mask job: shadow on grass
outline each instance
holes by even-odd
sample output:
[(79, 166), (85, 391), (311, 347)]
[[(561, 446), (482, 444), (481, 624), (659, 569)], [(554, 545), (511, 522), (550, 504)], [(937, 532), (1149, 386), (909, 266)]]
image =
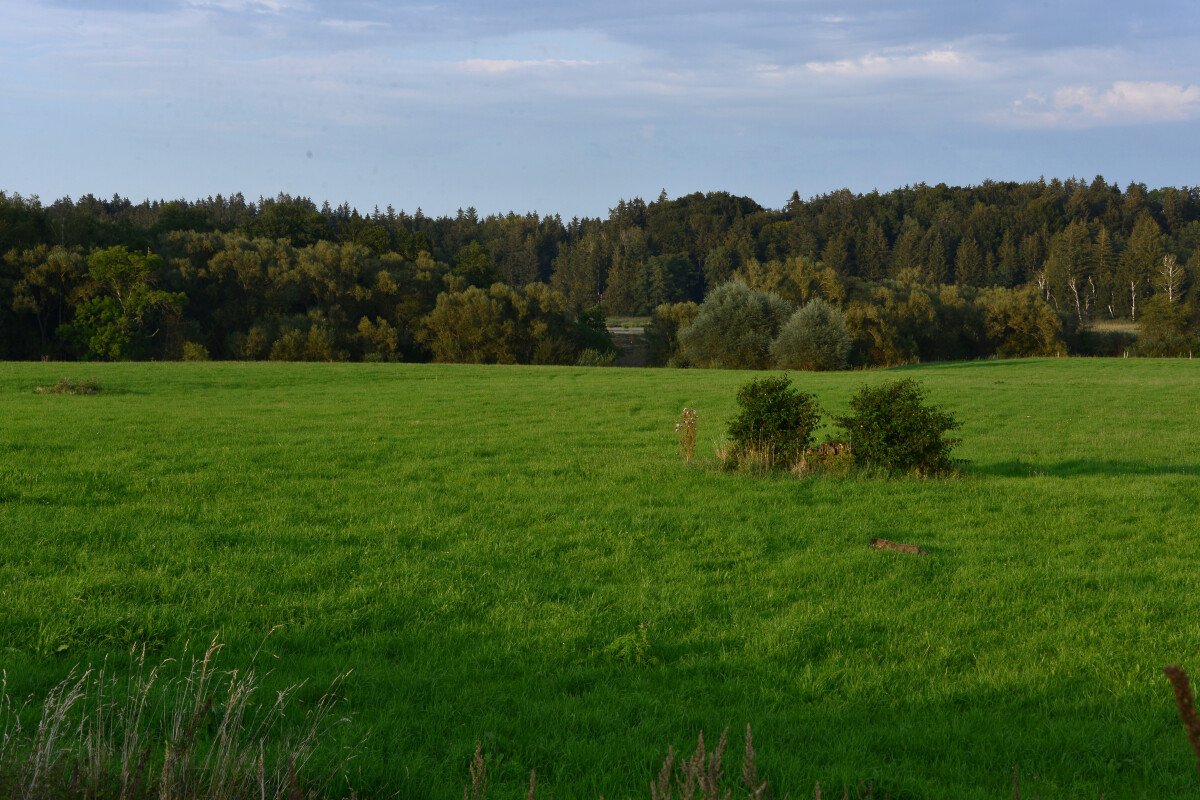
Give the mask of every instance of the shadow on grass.
[(1102, 461), (1082, 459), (1074, 459), (1056, 463), (1034, 464), (1021, 461), (1010, 461), (987, 464), (971, 464), (967, 473), (1005, 477), (1038, 477), (1042, 476), (1057, 477), (1107, 476), (1113, 477), (1132, 476), (1153, 476), (1157, 475), (1200, 476), (1200, 465), (1182, 464), (1150, 464), (1132, 461)]

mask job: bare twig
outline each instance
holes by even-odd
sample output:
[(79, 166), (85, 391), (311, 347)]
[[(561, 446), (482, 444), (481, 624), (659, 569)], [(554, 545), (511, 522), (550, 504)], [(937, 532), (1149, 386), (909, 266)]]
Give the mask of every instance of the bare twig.
[(1174, 690), (1176, 704), (1191, 747), (1197, 759), (1197, 768), (1200, 769), (1200, 716), (1195, 707), (1194, 697), (1187, 673), (1178, 665), (1164, 666), (1164, 671)]

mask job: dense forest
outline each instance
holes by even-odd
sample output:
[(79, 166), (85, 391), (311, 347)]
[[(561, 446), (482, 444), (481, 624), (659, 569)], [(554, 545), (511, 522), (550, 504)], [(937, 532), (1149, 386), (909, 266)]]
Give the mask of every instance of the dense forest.
[[(780, 211), (722, 192), (619, 202), (604, 218), (563, 219), (531, 213), (480, 217), (473, 208), (443, 218), (378, 208), (369, 213), (285, 195), (250, 202), (240, 195), (141, 203), (88, 196), (51, 202), (0, 192), (0, 357), (8, 359), (154, 359), (421, 360), (523, 363), (585, 363), (612, 348), (603, 324), (607, 315), (650, 315), (650, 353), (656, 363), (704, 363), (678, 351), (679, 333), (693, 323), (709, 291), (731, 282), (781, 301), (786, 312), (817, 300), (837, 308), (851, 336), (850, 364), (890, 364), (950, 358), (1134, 350), (1149, 355), (1187, 355), (1195, 345), (1197, 305), (1191, 277), (1200, 269), (1200, 188), (1117, 187), (1098, 177), (1092, 181), (987, 182), (970, 188), (920, 185), (862, 195), (842, 190), (804, 200), (796, 193)], [(1097, 333), (1097, 322), (1135, 320), (1143, 329), (1139, 342)]]

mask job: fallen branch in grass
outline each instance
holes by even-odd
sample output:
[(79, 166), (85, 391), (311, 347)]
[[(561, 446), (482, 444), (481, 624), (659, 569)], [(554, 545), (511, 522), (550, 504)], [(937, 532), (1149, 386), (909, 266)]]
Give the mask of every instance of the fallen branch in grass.
[(1164, 671), (1174, 690), (1176, 704), (1191, 747), (1197, 759), (1197, 768), (1200, 769), (1200, 716), (1195, 708), (1194, 697), (1187, 673), (1178, 665), (1165, 666)]

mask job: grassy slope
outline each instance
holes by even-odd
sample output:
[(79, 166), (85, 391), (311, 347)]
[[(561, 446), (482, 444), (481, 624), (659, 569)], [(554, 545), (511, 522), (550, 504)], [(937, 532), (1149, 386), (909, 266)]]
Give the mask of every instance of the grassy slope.
[[(685, 746), (697, 731), (754, 723), (763, 769), (783, 795), (806, 796), (817, 778), (827, 785), (873, 777), (905, 797), (1003, 798), (1014, 763), (1021, 766), (1028, 794), (1108, 798), (1195, 795), (1197, 780), (1159, 667), (1169, 661), (1200, 669), (1200, 592), (1196, 591), (1200, 362), (1056, 360), (947, 365), (880, 373), (798, 376), (832, 410), (841, 411), (854, 386), (900, 374), (917, 376), (966, 422), (960, 455), (973, 461), (971, 475), (951, 481), (767, 480), (684, 467), (676, 458), (671, 424), (684, 403), (699, 408), (705, 458), (748, 374), (735, 372), (280, 364), (0, 365), (0, 660), (17, 692), (41, 690), (73, 665), (146, 639), (167, 655), (215, 633), (230, 644), (229, 665), (248, 658), (269, 628), (277, 682), (311, 677), (318, 686), (348, 666), (355, 736), (372, 729), (356, 782), (397, 786), (405, 796), (457, 796), (476, 737), (499, 759), (492, 779), (514, 786), (536, 765), (542, 787), (555, 797), (638, 796), (668, 743)], [(36, 396), (32, 388), (62, 375), (92, 376), (124, 392), (93, 397)], [(654, 665), (626, 665), (603, 651), (647, 622)], [(872, 535), (922, 543), (934, 552), (928, 559), (871, 551), (865, 544)]]

